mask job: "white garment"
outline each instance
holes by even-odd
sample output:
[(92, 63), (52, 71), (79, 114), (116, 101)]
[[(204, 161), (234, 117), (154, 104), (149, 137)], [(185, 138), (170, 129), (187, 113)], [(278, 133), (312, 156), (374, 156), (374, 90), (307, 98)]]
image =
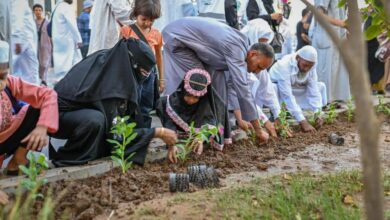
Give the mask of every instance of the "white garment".
[(279, 34), (280, 32), (283, 37), (284, 41), (282, 45), (282, 49), (281, 53), (275, 54), (276, 61), (281, 59), (285, 56), (293, 53), (294, 52), (293, 43), (292, 44), (293, 39), (293, 35), (290, 30), (290, 26), (288, 20), (284, 19), (283, 19), (281, 23), (279, 25), (279, 30), (278, 28)]
[[(287, 108), (288, 110), (298, 122), (305, 120), (302, 110), (303, 109), (300, 104), (304, 106), (304, 110), (316, 111), (321, 109), (323, 105), (323, 101), (318, 84), (317, 79), (316, 67), (315, 66), (310, 70), (306, 73), (300, 75), (298, 65), (296, 58), (297, 54), (291, 54), (284, 57), (279, 61), (273, 65), (270, 71), (271, 80), (275, 83), (277, 83), (279, 94), (280, 101), (286, 103)], [(296, 89), (302, 89), (303, 93), (299, 94), (292, 92)], [(299, 102), (297, 101), (297, 97), (299, 97)]]
[(119, 40), (120, 34), (120, 26), (117, 21), (117, 20), (123, 24), (127, 25), (131, 24), (130, 17), (132, 1), (130, 2), (127, 0), (95, 0), (92, 9), (90, 16), (90, 24), (91, 32), (89, 48), (88, 55), (89, 55), (99, 50), (112, 48)]
[(261, 109), (266, 106), (270, 109), (275, 119), (278, 118), (281, 109), (279, 103), (277, 86), (272, 83), (270, 76), (267, 70), (263, 70), (258, 74), (249, 74), (248, 78), (248, 82), (252, 89), (252, 94), (259, 113), (260, 119), (264, 122), (268, 121), (268, 118)]
[[(309, 31), (309, 36), (312, 40), (312, 45), (318, 50), (318, 62), (317, 69), (319, 81), (324, 82), (327, 88), (327, 96), (329, 102), (336, 100), (348, 100), (350, 97), (350, 89), (348, 72), (347, 72), (343, 61), (338, 50), (325, 31), (313, 18)], [(338, 7), (338, 0), (315, 0), (315, 7), (322, 6), (327, 10), (330, 17), (343, 20), (346, 18), (346, 10)], [(333, 26), (334, 30), (342, 40), (346, 38), (346, 33), (345, 29)]]
[(156, 20), (153, 26), (162, 31), (164, 27), (170, 23), (178, 19), (188, 16), (195, 16), (197, 12), (196, 7), (192, 2), (191, 0), (162, 0), (161, 3), (161, 8), (162, 14), (160, 18)]
[(246, 10), (249, 0), (238, 0), (239, 5), (238, 6), (237, 15), (238, 13), (238, 19), (242, 24), (246, 25), (248, 21), (247, 17)]
[(198, 7), (199, 13), (210, 13), (223, 14), (225, 13), (224, 4), (224, 0), (198, 0)]
[(250, 20), (247, 24), (247, 25), (240, 31), (248, 37), (251, 46), (252, 44), (258, 43), (260, 38), (264, 38), (268, 40), (267, 43), (269, 43), (273, 40), (274, 36), (274, 33), (268, 23), (268, 22), (260, 18)]
[(82, 43), (82, 39), (77, 26), (76, 15), (71, 5), (63, 1), (59, 1), (55, 7), (55, 11), (52, 20), (52, 29), (53, 51), (54, 71), (57, 82), (62, 79), (72, 67), (82, 59), (81, 53), (77, 46), (78, 43)]
[[(28, 4), (28, 1), (24, 0), (11, 0), (11, 43), (13, 66), (12, 74), (15, 76), (20, 77), (24, 80), (31, 83), (35, 84), (39, 84), (39, 64), (37, 56), (37, 46), (38, 42), (37, 31), (35, 22), (33, 18), (32, 11)], [(15, 44), (21, 44), (21, 50), (20, 54), (16, 55), (15, 52)]]

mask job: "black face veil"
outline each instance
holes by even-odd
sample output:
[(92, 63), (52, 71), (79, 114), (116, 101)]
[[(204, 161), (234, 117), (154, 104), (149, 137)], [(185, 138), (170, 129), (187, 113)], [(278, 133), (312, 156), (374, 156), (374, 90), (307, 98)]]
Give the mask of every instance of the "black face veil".
[(137, 71), (136, 69), (140, 67), (149, 72), (156, 63), (155, 57), (149, 46), (142, 41), (131, 38), (127, 40), (125, 39), (120, 40), (113, 48), (98, 51), (84, 59), (73, 67), (67, 74), (55, 87), (59, 97), (66, 100), (81, 103), (95, 102), (107, 99), (116, 98), (128, 100), (130, 105), (138, 106), (138, 88)]

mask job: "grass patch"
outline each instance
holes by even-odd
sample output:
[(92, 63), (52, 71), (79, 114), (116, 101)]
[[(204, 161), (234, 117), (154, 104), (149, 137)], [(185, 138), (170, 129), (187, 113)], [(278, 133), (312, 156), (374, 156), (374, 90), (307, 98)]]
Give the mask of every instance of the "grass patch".
[[(224, 219), (298, 219), (360, 219), (361, 215), (360, 205), (356, 200), (357, 195), (362, 192), (361, 175), (356, 171), (351, 172), (344, 172), (336, 174), (319, 176), (315, 176), (308, 174), (299, 174), (288, 176), (275, 177), (266, 179), (260, 179), (246, 186), (240, 188), (223, 191), (214, 197), (217, 204), (215, 211)], [(344, 199), (348, 195), (353, 201), (347, 201)]]

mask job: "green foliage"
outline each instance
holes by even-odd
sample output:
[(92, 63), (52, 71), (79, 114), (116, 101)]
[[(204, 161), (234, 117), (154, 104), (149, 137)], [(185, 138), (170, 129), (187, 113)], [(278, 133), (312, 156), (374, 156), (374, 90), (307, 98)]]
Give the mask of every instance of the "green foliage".
[[(372, 17), (372, 22), (370, 26), (365, 30), (365, 36), (367, 40), (371, 40), (377, 37), (382, 33), (388, 32), (387, 33), (387, 35), (390, 36), (390, 25), (387, 19), (385, 10), (384, 9), (383, 5), (380, 0), (366, 0), (367, 7), (362, 9), (361, 11), (363, 20), (365, 21), (370, 17)], [(345, 0), (340, 1), (340, 6), (341, 6), (345, 5)]]
[(338, 115), (336, 111), (336, 104), (334, 103), (332, 104), (331, 104), (328, 110), (325, 115), (326, 115), (325, 118), (325, 122), (326, 124), (330, 124), (334, 123), (334, 122)]
[(377, 114), (378, 113), (382, 113), (388, 116), (390, 116), (390, 108), (385, 104), (384, 100), (384, 96), (380, 96), (382, 95), (378, 96), (377, 95), (379, 103), (376, 107)]
[(321, 114), (321, 110), (318, 109), (317, 111), (313, 112), (313, 113), (309, 119), (308, 120), (309, 123), (314, 127), (316, 127), (318, 119), (320, 118)]
[(22, 180), (21, 185), (26, 189), (32, 193), (34, 199), (38, 197), (44, 198), (42, 194), (37, 193), (39, 187), (47, 183), (47, 179), (45, 178), (39, 178), (39, 174), (44, 170), (47, 170), (49, 167), (46, 158), (43, 154), (39, 154), (38, 158), (36, 158), (32, 152), (27, 153), (27, 158), (29, 162), (29, 166), (27, 167), (24, 165), (20, 165), (19, 168), (27, 177), (27, 179)]
[(118, 116), (115, 120), (115, 122), (112, 127), (110, 132), (116, 137), (118, 137), (118, 140), (110, 139), (106, 140), (113, 145), (113, 149), (111, 159), (118, 165), (119, 165), (123, 174), (129, 169), (131, 168), (133, 164), (131, 160), (135, 153), (133, 153), (126, 157), (125, 156), (126, 147), (136, 138), (137, 134), (138, 133), (134, 133), (134, 128), (136, 127), (136, 123), (128, 123), (129, 118), (130, 117), (126, 116), (122, 118)]
[(288, 113), (286, 106), (287, 105), (283, 102), (281, 105), (281, 110), (279, 114), (278, 118), (280, 122), (276, 127), (276, 129), (281, 137), (283, 138), (287, 138), (288, 137), (288, 133), (290, 130), (290, 125), (287, 119)]
[(218, 127), (211, 126), (207, 125), (203, 125), (198, 131), (194, 126), (194, 122), (193, 121), (190, 125), (190, 130), (188, 134), (188, 138), (183, 140), (179, 140), (179, 142), (176, 146), (178, 149), (177, 157), (180, 161), (185, 162), (188, 158), (189, 153), (194, 149), (198, 141), (200, 141), (203, 143), (209, 143), (210, 139), (209, 141), (210, 136), (214, 136), (217, 140), (217, 142), (219, 137), (218, 135), (218, 131), (219, 131)]
[(354, 98), (352, 97), (348, 100), (347, 105), (347, 118), (348, 122), (351, 122), (353, 120), (355, 108), (354, 107)]

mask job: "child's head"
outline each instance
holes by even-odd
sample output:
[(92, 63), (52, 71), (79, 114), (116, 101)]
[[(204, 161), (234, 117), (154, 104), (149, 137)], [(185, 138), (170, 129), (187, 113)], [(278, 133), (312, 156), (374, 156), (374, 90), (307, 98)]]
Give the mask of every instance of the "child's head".
[(9, 69), (9, 45), (8, 43), (4, 41), (0, 41), (0, 91), (2, 91), (5, 89), (6, 85), (7, 78)]
[(310, 13), (311, 13), (309, 8), (306, 8), (302, 10), (302, 18), (304, 18), (306, 16), (310, 15)]
[(161, 9), (160, 0), (135, 0), (133, 9), (130, 16), (131, 19), (136, 21), (137, 25), (144, 29), (152, 27), (153, 24), (156, 18), (157, 20), (161, 15)]
[(184, 91), (185, 89), (184, 101), (189, 105), (193, 105), (199, 102), (200, 98), (204, 96), (207, 92), (207, 88), (209, 84), (210, 86), (211, 80), (210, 76), (207, 71), (199, 69), (193, 69), (186, 73), (184, 80)]

